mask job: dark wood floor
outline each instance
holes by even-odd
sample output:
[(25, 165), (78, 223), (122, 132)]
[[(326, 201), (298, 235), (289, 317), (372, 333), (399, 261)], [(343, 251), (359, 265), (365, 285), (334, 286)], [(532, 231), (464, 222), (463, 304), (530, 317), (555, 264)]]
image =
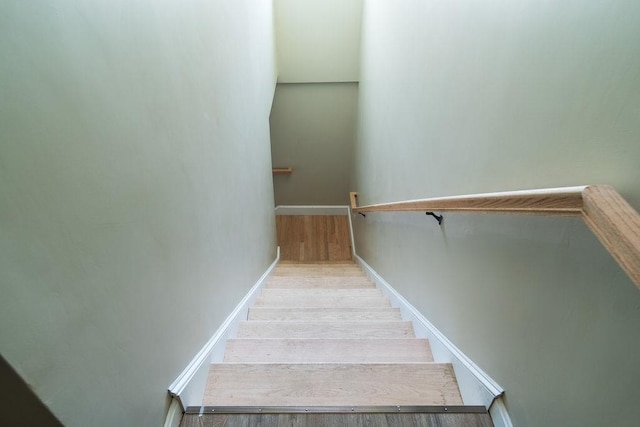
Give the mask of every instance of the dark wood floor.
[(267, 427), (287, 426), (291, 427), (318, 426), (382, 427), (411, 427), (415, 426), (436, 427), (492, 427), (493, 423), (488, 413), (394, 413), (369, 414), (365, 413), (347, 414), (310, 414), (291, 413), (287, 414), (205, 414), (201, 416), (197, 414), (185, 414), (180, 427), (250, 427), (254, 426)]
[(325, 261), (347, 261), (352, 260), (350, 235), (348, 219), (347, 215), (339, 216), (299, 216), (277, 215), (276, 220), (278, 245), (281, 249), (281, 260), (288, 261), (314, 262)]

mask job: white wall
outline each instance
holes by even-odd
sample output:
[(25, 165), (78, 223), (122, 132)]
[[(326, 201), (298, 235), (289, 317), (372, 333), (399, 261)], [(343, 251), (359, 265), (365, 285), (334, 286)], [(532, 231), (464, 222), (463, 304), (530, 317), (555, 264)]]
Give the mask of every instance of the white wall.
[(359, 70), (362, 0), (275, 0), (275, 5), (279, 82), (284, 83), (323, 82), (350, 82), (357, 81), (359, 77)]
[[(449, 2), (401, 0), (366, 2), (365, 13), (361, 98), (362, 119), (361, 138), (368, 146), (357, 157), (361, 164), (376, 170), (374, 181), (363, 183), (371, 188), (362, 196), (379, 200), (414, 198), (469, 192), (504, 190), (589, 183), (607, 183), (613, 185), (638, 208), (640, 204), (637, 136), (640, 132), (640, 57), (637, 53), (640, 28), (634, 24), (640, 5), (630, 0), (615, 3), (567, 1), (561, 3), (517, 0), (484, 2), (458, 0)], [(399, 189), (392, 177), (403, 172), (389, 166), (418, 158), (422, 166)], [(445, 161), (448, 177), (441, 176)], [(385, 156), (371, 157), (382, 150)]]
[[(638, 53), (640, 3), (630, 0), (618, 2), (542, 2), (530, 0), (489, 2), (389, 0), (364, 2), (360, 113), (352, 185), (362, 204), (445, 195), (598, 183), (612, 184), (636, 207), (640, 209), (640, 57)], [(506, 403), (516, 426), (566, 425), (634, 425), (640, 416), (636, 403), (640, 353), (640, 293), (579, 219), (456, 214), (445, 214), (444, 229), (422, 213), (408, 214), (379, 214), (355, 219), (357, 251), (450, 339), (506, 389)]]
[(0, 3), (0, 257), (0, 352), (64, 425), (161, 425), (166, 411), (168, 387), (276, 256), (268, 120), (275, 82), (275, 63), (272, 6), (270, 0), (154, 1), (61, 2), (8, 0)]
[(357, 117), (358, 83), (325, 83), (323, 84), (278, 84), (270, 117), (273, 165), (277, 167), (294, 167), (291, 175), (274, 175), (275, 205), (348, 205), (349, 180)]

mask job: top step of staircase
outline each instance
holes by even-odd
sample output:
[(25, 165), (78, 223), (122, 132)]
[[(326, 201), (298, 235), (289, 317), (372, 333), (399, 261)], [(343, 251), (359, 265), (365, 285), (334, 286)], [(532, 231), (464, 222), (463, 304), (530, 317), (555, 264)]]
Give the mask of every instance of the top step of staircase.
[(360, 267), (353, 263), (333, 263), (329, 264), (323, 263), (287, 263), (285, 264), (280, 264), (274, 269), (273, 276), (290, 276), (313, 277), (329, 277), (333, 276), (352, 277), (361, 277), (366, 278), (366, 276)]

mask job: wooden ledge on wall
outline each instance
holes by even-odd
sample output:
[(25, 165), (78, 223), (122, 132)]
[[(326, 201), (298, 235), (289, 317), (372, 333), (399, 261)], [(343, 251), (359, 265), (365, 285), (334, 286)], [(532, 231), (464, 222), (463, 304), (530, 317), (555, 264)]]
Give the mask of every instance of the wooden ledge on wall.
[(289, 167), (284, 167), (286, 168), (272, 168), (272, 171), (273, 175), (288, 175), (292, 173), (293, 172), (293, 168)]

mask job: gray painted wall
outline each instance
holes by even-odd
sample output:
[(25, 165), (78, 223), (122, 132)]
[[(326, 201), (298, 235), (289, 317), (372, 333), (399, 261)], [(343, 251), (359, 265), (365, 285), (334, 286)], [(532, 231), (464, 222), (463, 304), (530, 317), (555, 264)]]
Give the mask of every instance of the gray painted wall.
[(275, 205), (348, 205), (349, 182), (357, 116), (358, 94), (358, 83), (324, 83), (322, 84), (277, 84), (270, 120), (272, 148), (272, 162), (275, 167), (293, 167), (294, 171), (291, 175), (274, 176)]
[[(390, 0), (364, 3), (360, 112), (352, 185), (362, 204), (435, 196), (598, 183), (612, 184), (639, 210), (640, 206), (640, 26), (640, 3), (630, 0), (615, 2), (542, 2), (530, 0), (487, 2)], [(516, 426), (568, 426), (635, 425), (640, 417), (637, 387), (640, 376), (640, 293), (579, 219), (490, 215), (447, 214), (443, 229), (423, 214), (374, 214), (354, 219), (357, 251), (432, 322), (506, 390), (506, 403)]]
[(162, 425), (167, 406), (167, 388), (275, 258), (275, 240), (268, 118), (275, 82), (272, 4), (267, 0), (159, 2), (155, 0), (94, 2), (71, 0), (63, 2), (8, 0), (0, 4), (0, 281), (0, 352), (64, 425)]

